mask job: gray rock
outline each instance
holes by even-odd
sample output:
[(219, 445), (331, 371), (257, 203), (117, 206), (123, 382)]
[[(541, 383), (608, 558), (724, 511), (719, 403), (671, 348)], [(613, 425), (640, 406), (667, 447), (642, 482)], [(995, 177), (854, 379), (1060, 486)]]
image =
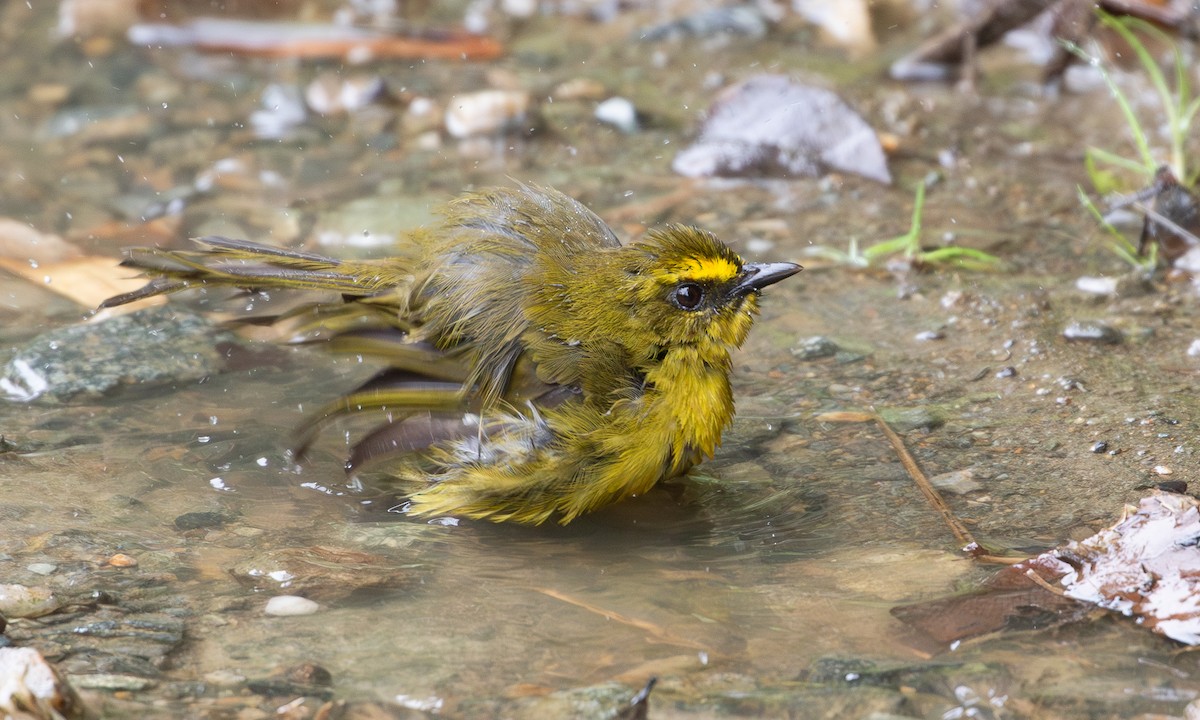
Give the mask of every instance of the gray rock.
[(200, 315), (174, 306), (162, 306), (112, 318), (102, 322), (60, 328), (40, 335), (18, 347), (0, 372), (0, 395), (15, 401), (39, 400), (56, 402), (79, 396), (98, 397), (122, 385), (194, 381), (221, 371), (223, 358), (217, 343), (232, 341), (232, 336), (216, 328)]

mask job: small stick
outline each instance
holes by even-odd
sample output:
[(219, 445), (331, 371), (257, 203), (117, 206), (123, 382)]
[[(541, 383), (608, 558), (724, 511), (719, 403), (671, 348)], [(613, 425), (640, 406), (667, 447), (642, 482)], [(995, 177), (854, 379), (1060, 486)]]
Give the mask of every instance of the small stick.
[(966, 552), (970, 553), (972, 558), (978, 561), (998, 564), (1013, 565), (1028, 560), (1023, 556), (1000, 556), (984, 553), (972, 535), (953, 513), (938, 491), (931, 484), (905, 446), (903, 440), (876, 412), (844, 411), (830, 411), (817, 416), (818, 421), (836, 423), (854, 423), (874, 421), (882, 430), (894, 449), (907, 472), (924, 495), (931, 506), (939, 512)]
[(534, 588), (539, 592), (550, 597), (581, 608), (607, 619), (642, 630), (661, 642), (704, 651), (705, 646), (690, 640), (675, 637), (663, 628), (651, 622), (627, 617), (613, 611), (608, 610), (583, 600), (549, 588)]
[(959, 543), (964, 546), (977, 545), (973, 536), (953, 513), (938, 491), (931, 484), (905, 446), (903, 441), (878, 413), (873, 413), (873, 418), (892, 445), (902, 464), (931, 506), (940, 513)]
[(1023, 574), (1044, 590), (1061, 597), (1066, 597), (1065, 592), (1060, 588), (1055, 587), (1049, 583), (1037, 573), (1034, 569), (1030, 568)]

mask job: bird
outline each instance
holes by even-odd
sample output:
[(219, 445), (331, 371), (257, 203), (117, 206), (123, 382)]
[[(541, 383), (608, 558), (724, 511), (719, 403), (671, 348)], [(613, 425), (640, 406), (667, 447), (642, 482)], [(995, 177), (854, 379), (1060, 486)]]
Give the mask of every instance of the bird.
[(254, 292), (328, 291), (334, 298), (314, 300), (270, 320), (297, 341), (323, 341), (334, 351), (372, 357), (384, 367), (375, 377), (314, 413), (298, 430), (297, 447), (302, 450), (328, 424), (359, 413), (374, 412), (382, 421), (352, 445), (345, 469), (354, 476), (378, 468), (408, 488), (403, 510), (416, 518), (448, 516), (536, 525), (552, 520), (565, 525), (580, 516), (647, 491), (661, 481), (681, 476), (714, 454), (734, 415), (731, 351), (742, 345), (758, 312), (760, 291), (802, 270), (792, 262), (748, 263), (710, 232), (677, 223), (648, 231), (640, 240), (623, 244), (609, 226), (577, 200), (550, 188), (521, 183), (464, 194), (442, 207), (438, 223), (411, 231), (392, 257), (346, 261), (318, 254), (214, 236), (195, 239), (196, 249), (129, 248), (122, 262), (150, 278), (143, 288), (105, 300), (102, 308), (195, 288), (232, 287)]

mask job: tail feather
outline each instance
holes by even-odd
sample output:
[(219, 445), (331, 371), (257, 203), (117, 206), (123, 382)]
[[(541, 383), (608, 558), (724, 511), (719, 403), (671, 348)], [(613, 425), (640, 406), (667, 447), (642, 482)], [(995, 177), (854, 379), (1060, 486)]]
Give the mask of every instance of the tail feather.
[(312, 253), (275, 247), (215, 236), (195, 239), (201, 250), (167, 250), (159, 248), (136, 248), (129, 250), (122, 265), (142, 270), (153, 278), (144, 288), (106, 300), (101, 307), (111, 307), (154, 295), (174, 292), (201, 285), (227, 286), (254, 289), (287, 289), (333, 291), (352, 297), (368, 296), (404, 282), (408, 273), (402, 263), (395, 260), (344, 261)]

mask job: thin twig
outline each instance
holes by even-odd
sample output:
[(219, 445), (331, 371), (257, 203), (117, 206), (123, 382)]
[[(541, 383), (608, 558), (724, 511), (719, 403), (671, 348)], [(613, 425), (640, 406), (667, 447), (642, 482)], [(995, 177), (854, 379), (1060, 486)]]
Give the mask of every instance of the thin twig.
[(934, 488), (907, 449), (902, 439), (886, 422), (882, 417), (875, 413), (874, 420), (892, 445), (902, 464), (931, 506), (940, 513), (959, 543), (964, 546), (977, 545), (974, 537), (953, 513), (939, 492)]
[(1045, 590), (1060, 597), (1066, 597), (1066, 593), (1061, 589), (1050, 584), (1035, 571), (1031, 568), (1024, 573), (1026, 577)]
[(626, 617), (614, 611), (603, 608), (583, 600), (549, 588), (535, 588), (536, 591), (553, 598), (586, 610), (607, 619), (644, 631), (660, 642), (700, 650), (706, 650), (705, 646), (690, 640), (676, 637), (663, 628), (653, 623), (635, 618)]

